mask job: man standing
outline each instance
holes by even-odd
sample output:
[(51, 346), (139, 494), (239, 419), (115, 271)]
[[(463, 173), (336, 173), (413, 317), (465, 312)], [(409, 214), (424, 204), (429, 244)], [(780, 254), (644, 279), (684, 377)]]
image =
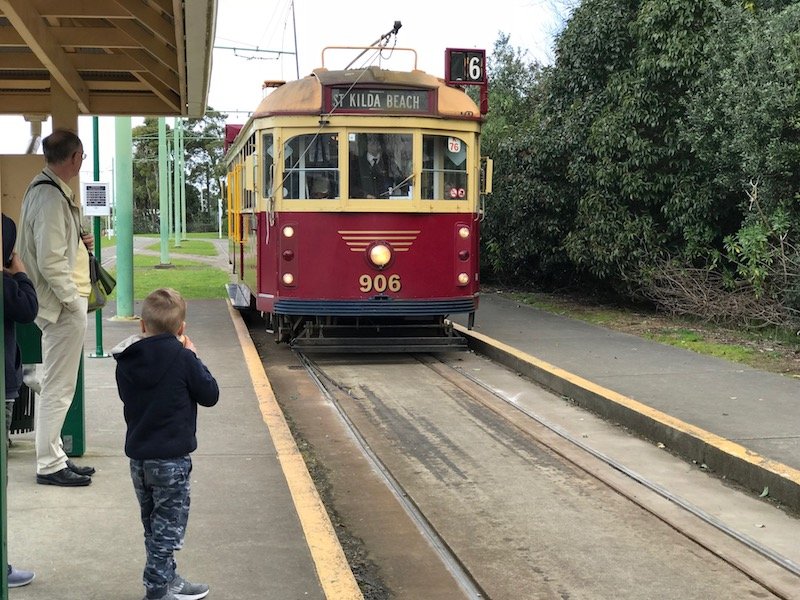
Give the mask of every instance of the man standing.
[(88, 252), (93, 246), (93, 235), (82, 232), (80, 200), (75, 198), (68, 182), (78, 175), (85, 156), (80, 138), (71, 131), (57, 129), (42, 141), (46, 167), (34, 177), (24, 196), (20, 218), (17, 249), (37, 292), (40, 307), (35, 321), (42, 333), (41, 390), (35, 416), (35, 440), (37, 460), (37, 483), (61, 486), (89, 486), (94, 469), (75, 465), (64, 453), (61, 431), (75, 392), (87, 323), (88, 296), (90, 291)]

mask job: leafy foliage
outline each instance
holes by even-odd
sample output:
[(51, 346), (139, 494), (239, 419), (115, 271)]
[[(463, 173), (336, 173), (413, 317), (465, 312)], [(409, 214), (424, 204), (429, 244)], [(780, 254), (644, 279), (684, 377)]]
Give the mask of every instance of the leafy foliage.
[[(221, 195), (221, 181), (224, 176), (223, 147), (225, 115), (210, 109), (202, 119), (189, 119), (184, 124), (184, 153), (187, 230), (212, 230), (216, 221), (217, 202)], [(158, 118), (145, 118), (144, 124), (133, 129), (133, 160), (134, 231), (139, 232), (157, 232), (159, 227), (159, 209)], [(174, 152), (172, 148), (173, 130), (167, 123), (167, 137), (170, 149), (168, 158), (171, 173), (174, 163)], [(169, 189), (173, 190), (173, 183), (170, 178)]]
[(553, 66), (525, 65), (523, 54), (510, 48), (506, 36), (497, 41), (490, 72), (492, 108), (483, 141), (496, 160), (495, 193), (491, 199), (485, 231), (486, 265), (498, 279), (519, 284), (533, 280), (545, 286), (590, 284), (635, 298), (657, 296), (659, 265), (692, 273), (717, 273), (699, 278), (703, 284), (743, 290), (789, 309), (797, 308), (792, 275), (779, 277), (778, 264), (785, 270), (798, 268), (791, 254), (800, 226), (797, 198), (800, 187), (800, 4), (781, 0), (742, 3), (722, 0), (585, 0), (575, 9), (556, 42)]

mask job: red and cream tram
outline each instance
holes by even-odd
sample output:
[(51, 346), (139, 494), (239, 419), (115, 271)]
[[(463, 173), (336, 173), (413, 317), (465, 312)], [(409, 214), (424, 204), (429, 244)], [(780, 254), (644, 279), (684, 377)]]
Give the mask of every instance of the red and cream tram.
[[(491, 161), (480, 159), (481, 110), (462, 89), (414, 68), (410, 71), (385, 70), (377, 67), (339, 70), (320, 68), (301, 80), (279, 84), (266, 96), (232, 142), (226, 154), (231, 261), (238, 280), (227, 287), (236, 308), (253, 308), (265, 314), (278, 339), (305, 350), (432, 351), (461, 347), (464, 341), (452, 332), (445, 317), (457, 313), (468, 313), (471, 324), (478, 305), (481, 198), (491, 184)], [(484, 77), (482, 51), (462, 51), (454, 57), (447, 52), (452, 65), (464, 60), (471, 82)], [(416, 63), (414, 50), (394, 48), (392, 52), (408, 52)]]

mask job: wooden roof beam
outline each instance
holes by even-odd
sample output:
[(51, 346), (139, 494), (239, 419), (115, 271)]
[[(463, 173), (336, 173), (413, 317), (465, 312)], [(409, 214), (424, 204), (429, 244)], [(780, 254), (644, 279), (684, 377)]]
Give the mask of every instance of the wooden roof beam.
[(34, 8), (30, 0), (0, 0), (0, 8), (31, 50), (43, 64), (69, 97), (75, 101), (80, 113), (88, 114), (90, 105), (88, 92), (79, 74), (64, 54), (63, 50), (53, 37), (50, 28), (46, 27), (41, 17)]
[(163, 42), (174, 47), (175, 39), (175, 33), (173, 28), (169, 22), (162, 17), (160, 11), (157, 11), (142, 3), (141, 0), (115, 0), (116, 4), (121, 7), (137, 20)]
[(177, 72), (178, 68), (178, 61), (173, 50), (163, 43), (150, 32), (142, 27), (129, 20), (124, 20), (120, 19), (111, 21), (119, 30), (124, 32), (128, 37), (136, 42), (137, 46), (145, 49), (162, 63), (172, 70)]
[(179, 104), (180, 100), (179, 96), (175, 91), (164, 85), (156, 78), (149, 73), (145, 72), (138, 72), (133, 74), (168, 106), (176, 113), (180, 114), (181, 112)]
[(179, 114), (183, 116), (187, 115), (187, 81), (186, 58), (186, 37), (185, 32), (184, 9), (182, 0), (173, 0), (174, 30), (175, 47), (177, 60), (178, 62), (176, 71), (179, 77), (180, 103), (181, 109)]

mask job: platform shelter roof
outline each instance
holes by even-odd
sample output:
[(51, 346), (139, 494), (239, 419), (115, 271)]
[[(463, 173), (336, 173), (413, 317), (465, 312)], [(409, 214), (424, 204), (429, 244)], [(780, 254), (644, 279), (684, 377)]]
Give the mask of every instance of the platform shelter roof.
[(79, 115), (161, 115), (202, 117), (207, 104), (218, 0), (19, 0), (0, 0), (0, 114), (50, 114), (54, 92), (76, 103)]

